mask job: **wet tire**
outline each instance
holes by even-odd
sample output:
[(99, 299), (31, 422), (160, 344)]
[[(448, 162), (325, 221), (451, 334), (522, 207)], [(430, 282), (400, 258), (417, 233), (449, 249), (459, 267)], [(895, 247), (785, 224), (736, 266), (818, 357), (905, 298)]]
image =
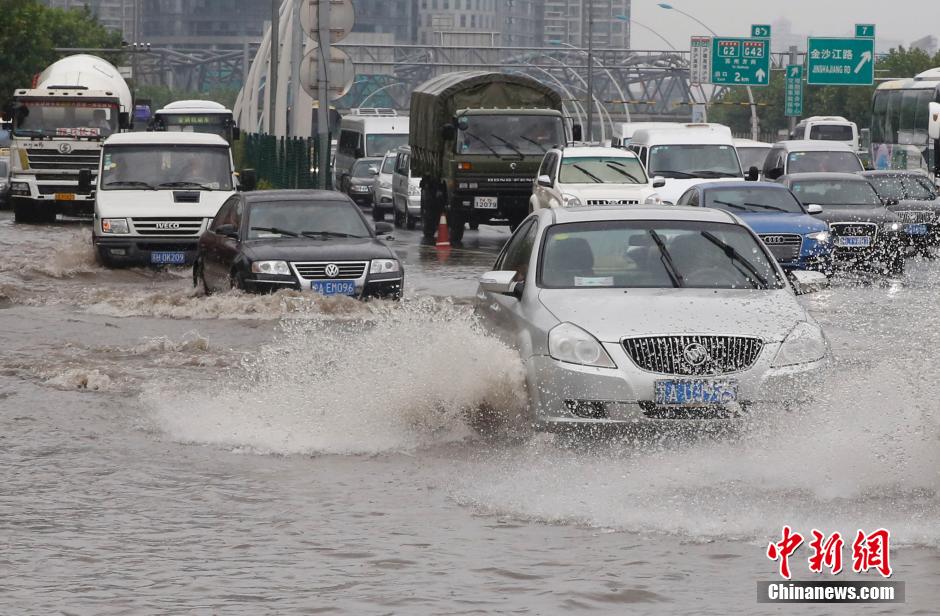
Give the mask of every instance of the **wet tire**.
[(208, 296), (212, 294), (212, 292), (206, 280), (205, 275), (204, 268), (198, 261), (194, 264), (193, 281), (194, 287), (198, 289), (203, 296)]
[(472, 223), (468, 223), (468, 228), (473, 231), (477, 231), (479, 228), (479, 223), (478, 223), (470, 222)]
[(373, 221), (377, 222), (381, 222), (385, 220), (385, 215), (384, 210), (374, 205), (373, 204), (372, 213), (372, 217)]
[(418, 218), (405, 214), (406, 220), (405, 226), (409, 230), (414, 230), (417, 226)]
[(434, 191), (426, 187), (422, 187), (421, 204), (421, 214), (423, 230), (423, 235), (426, 240), (433, 241), (435, 238), (440, 217), (440, 211), (437, 206)]
[(452, 210), (447, 216), (449, 239), (452, 246), (459, 245), (462, 241), (464, 234), (465, 226), (465, 222), (463, 214)]
[(393, 207), (393, 220), (395, 228), (400, 228), (404, 227), (406, 223), (405, 220), (407, 218), (407, 214), (403, 215), (397, 207)]
[(32, 202), (19, 199), (14, 200), (13, 210), (14, 212), (14, 222), (18, 224), (34, 224), (40, 222)]

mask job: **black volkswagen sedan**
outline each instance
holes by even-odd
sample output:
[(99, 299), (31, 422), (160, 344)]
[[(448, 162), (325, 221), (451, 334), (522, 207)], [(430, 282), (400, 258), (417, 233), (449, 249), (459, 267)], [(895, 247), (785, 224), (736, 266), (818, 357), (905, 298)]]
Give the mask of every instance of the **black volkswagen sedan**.
[(403, 287), (403, 267), (396, 255), (376, 234), (390, 233), (394, 227), (390, 223), (378, 222), (372, 227), (357, 206), (346, 196), (338, 192), (306, 190), (277, 190), (237, 194), (224, 203), (208, 230), (200, 239), (193, 274), (194, 284), (207, 294), (232, 288), (261, 293), (285, 289), (306, 290), (325, 295), (344, 295), (362, 298), (371, 297), (399, 298)]
[(829, 224), (836, 262), (848, 265), (870, 267), (891, 274), (903, 274), (906, 248), (909, 238), (897, 214), (888, 210), (871, 185), (865, 178), (853, 173), (804, 173), (784, 176), (779, 181), (789, 188), (806, 208), (819, 205), (822, 210), (816, 216)]

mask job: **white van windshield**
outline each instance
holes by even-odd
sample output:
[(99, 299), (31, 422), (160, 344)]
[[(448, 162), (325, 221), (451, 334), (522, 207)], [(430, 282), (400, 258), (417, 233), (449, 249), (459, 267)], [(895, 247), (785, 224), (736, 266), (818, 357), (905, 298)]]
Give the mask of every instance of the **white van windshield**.
[(211, 190), (233, 191), (231, 161), (228, 148), (216, 146), (181, 146), (165, 145), (158, 147), (141, 145), (137, 146), (110, 146), (103, 151), (101, 186), (103, 190), (168, 189)]
[(710, 144), (678, 145), (666, 145), (654, 146), (650, 148), (648, 171), (650, 175), (658, 175), (670, 178), (697, 178), (744, 177), (735, 148), (731, 145), (714, 145)]
[(379, 157), (391, 150), (396, 150), (402, 146), (408, 145), (409, 134), (405, 133), (403, 134), (368, 134), (366, 137), (366, 155), (370, 157)]

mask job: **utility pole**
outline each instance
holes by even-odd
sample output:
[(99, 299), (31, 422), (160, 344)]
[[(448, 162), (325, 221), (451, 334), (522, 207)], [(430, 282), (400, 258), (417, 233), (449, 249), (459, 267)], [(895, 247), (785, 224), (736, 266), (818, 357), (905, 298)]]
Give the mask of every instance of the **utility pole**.
[[(798, 57), (797, 46), (789, 46), (789, 65), (794, 65), (798, 62)], [(789, 122), (789, 132), (791, 135), (794, 131), (797, 123), (797, 119), (794, 115), (788, 118)]]
[(276, 108), (277, 100), (279, 53), (279, 8), (280, 0), (271, 0), (271, 38), (270, 71), (267, 87), (269, 92), (269, 111), (266, 115), (268, 127), (268, 134), (273, 135), (276, 131), (276, 123), (277, 113)]
[(587, 97), (586, 114), (587, 118), (586, 129), (586, 138), (588, 142), (593, 141), (593, 120), (594, 110), (593, 77), (594, 73), (593, 66), (593, 41), (594, 21), (593, 0), (587, 0), (587, 9), (588, 13), (587, 26), (588, 52), (587, 50), (587, 68), (588, 72), (587, 81)]
[(330, 112), (330, 99), (328, 87), (329, 65), (331, 54), (331, 25), (330, 0), (318, 0), (318, 41), (319, 51), (318, 74), (318, 94), (317, 127), (318, 147), (317, 180), (320, 188), (326, 190), (330, 189), (331, 183), (329, 176), (330, 148), (330, 128), (329, 124)]

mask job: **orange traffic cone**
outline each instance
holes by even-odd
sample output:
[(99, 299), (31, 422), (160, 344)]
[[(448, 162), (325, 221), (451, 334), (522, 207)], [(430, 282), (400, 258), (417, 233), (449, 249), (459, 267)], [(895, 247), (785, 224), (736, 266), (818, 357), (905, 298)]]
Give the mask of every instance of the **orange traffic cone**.
[(445, 213), (442, 212), (440, 219), (438, 230), (436, 245), (437, 248), (441, 248), (445, 247), (450, 248), (449, 231)]

